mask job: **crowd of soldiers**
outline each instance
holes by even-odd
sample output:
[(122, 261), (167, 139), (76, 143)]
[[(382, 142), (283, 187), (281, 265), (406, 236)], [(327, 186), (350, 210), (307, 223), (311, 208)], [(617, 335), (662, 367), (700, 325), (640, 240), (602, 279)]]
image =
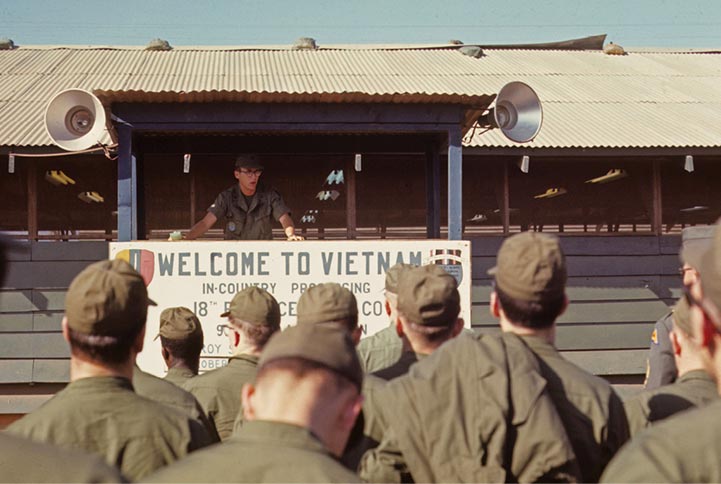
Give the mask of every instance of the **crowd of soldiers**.
[[(78, 274), (68, 289), (62, 331), (70, 347), (70, 383), (41, 407), (10, 425), (0, 436), (0, 482), (721, 482), (721, 402), (716, 386), (721, 377), (721, 231), (714, 226), (699, 238), (693, 228), (684, 233), (683, 262), (684, 294), (667, 317), (658, 323), (653, 345), (665, 345), (673, 362), (672, 379), (622, 401), (607, 380), (591, 375), (563, 357), (554, 346), (558, 317), (568, 308), (566, 261), (557, 237), (528, 231), (506, 238), (489, 273), (493, 280), (489, 311), (499, 320), (500, 332), (477, 334), (464, 328), (457, 282), (438, 265), (414, 266), (399, 264), (388, 270), (385, 281), (385, 306), (391, 325), (361, 342), (357, 300), (349, 290), (336, 283), (319, 284), (304, 291), (297, 304), (297, 324), (281, 331), (279, 304), (269, 292), (253, 286), (236, 293), (222, 317), (233, 352), (226, 366), (197, 375), (204, 334), (198, 317), (185, 307), (168, 308), (161, 312), (158, 335), (168, 372), (163, 380), (142, 371), (134, 362), (144, 343), (148, 305), (154, 305), (141, 276), (123, 260), (96, 262)], [(647, 381), (655, 379), (659, 369), (652, 367)], [(662, 335), (658, 325), (671, 329)]]

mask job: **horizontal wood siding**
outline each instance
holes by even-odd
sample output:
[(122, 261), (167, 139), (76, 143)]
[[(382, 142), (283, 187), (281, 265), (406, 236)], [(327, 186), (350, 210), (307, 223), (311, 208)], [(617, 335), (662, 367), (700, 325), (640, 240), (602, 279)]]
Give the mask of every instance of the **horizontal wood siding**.
[[(108, 247), (107, 242), (85, 241), (67, 242), (15, 242), (9, 253), (9, 273), (0, 292), (0, 384), (35, 383), (66, 383), (69, 378), (69, 348), (62, 336), (61, 329), (65, 295), (68, 285), (78, 272), (90, 264), (107, 257)], [(7, 397), (4, 406), (0, 405), (0, 413), (27, 410), (9, 402), (13, 398)], [(32, 401), (32, 406), (46, 397), (37, 396)]]
[[(622, 378), (626, 381), (641, 382), (645, 372), (646, 358), (654, 323), (667, 312), (681, 293), (681, 280), (678, 275), (680, 236), (585, 237), (581, 236), (561, 237), (561, 243), (566, 255), (569, 275), (567, 292), (570, 302), (568, 309), (558, 320), (557, 345), (565, 356), (591, 372), (608, 377), (612, 380)], [(472, 326), (479, 331), (497, 331), (497, 322), (489, 312), (489, 300), (492, 278), (486, 273), (495, 263), (495, 256), (502, 242), (502, 237), (472, 239), (472, 267), (473, 277), (472, 300)]]

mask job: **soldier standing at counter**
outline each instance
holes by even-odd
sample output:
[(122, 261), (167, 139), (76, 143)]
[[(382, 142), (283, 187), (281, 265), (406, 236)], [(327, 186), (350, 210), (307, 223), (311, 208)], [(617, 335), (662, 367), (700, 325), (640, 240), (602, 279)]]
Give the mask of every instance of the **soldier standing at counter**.
[(165, 380), (175, 384), (181, 386), (188, 380), (198, 375), (200, 354), (203, 348), (204, 338), (202, 327), (196, 315), (189, 309), (185, 307), (174, 307), (163, 310), (160, 316), (159, 332), (156, 338), (160, 337), (161, 345), (161, 354), (168, 368)]
[(228, 318), (227, 329), (233, 351), (227, 365), (189, 380), (184, 387), (196, 397), (214, 424), (222, 440), (227, 439), (233, 432), (234, 423), (241, 408), (240, 396), (243, 385), (253, 381), (256, 374), (259, 356), (271, 336), (280, 329), (280, 308), (275, 298), (268, 292), (256, 286), (250, 286), (237, 293), (232, 300), (228, 311), (220, 315)]
[(223, 223), (225, 240), (269, 240), (273, 239), (271, 217), (281, 223), (288, 240), (303, 240), (301, 236), (295, 234), (294, 223), (289, 209), (281, 196), (275, 189), (262, 187), (259, 183), (263, 170), (263, 166), (255, 155), (240, 155), (235, 162), (234, 175), (238, 183), (220, 193), (209, 208), (205, 217), (195, 224), (184, 238), (188, 240), (196, 239), (212, 227), (219, 220)]

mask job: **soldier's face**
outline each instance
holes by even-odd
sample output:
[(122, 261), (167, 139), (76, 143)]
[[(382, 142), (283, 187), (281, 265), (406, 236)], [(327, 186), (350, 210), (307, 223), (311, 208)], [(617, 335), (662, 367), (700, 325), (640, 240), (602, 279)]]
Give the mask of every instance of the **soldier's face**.
[(255, 193), (259, 179), (262, 173), (262, 170), (241, 168), (234, 171), (234, 176), (239, 182), (242, 192), (246, 195), (251, 195)]

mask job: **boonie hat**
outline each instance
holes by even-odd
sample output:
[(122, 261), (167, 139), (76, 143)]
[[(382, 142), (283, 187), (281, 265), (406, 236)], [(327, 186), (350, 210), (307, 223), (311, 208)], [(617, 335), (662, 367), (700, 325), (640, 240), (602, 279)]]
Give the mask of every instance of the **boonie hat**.
[(434, 263), (426, 266), (412, 268), (403, 272), (399, 280), (398, 311), (412, 323), (430, 326), (447, 326), (454, 323), (460, 311), (460, 300), (456, 279)]
[(299, 358), (322, 365), (350, 380), (360, 389), (363, 381), (363, 373), (355, 346), (347, 331), (337, 326), (319, 325), (311, 324), (293, 326), (273, 335), (263, 350), (258, 363), (259, 372), (268, 363), (281, 358)]
[(495, 276), (495, 282), (497, 287), (506, 294), (513, 298), (524, 301), (535, 302), (554, 300), (564, 296), (567, 273), (565, 258), (557, 237), (535, 232), (524, 232), (505, 239), (498, 253), (496, 266), (489, 270), (487, 274)]
[(66, 294), (65, 305), (65, 314), (70, 328), (81, 333), (113, 336), (126, 333), (146, 322), (148, 305), (156, 305), (148, 296), (147, 289), (142, 277), (130, 264), (120, 259), (98, 261), (92, 264), (79, 273), (72, 281)]
[(309, 288), (300, 296), (297, 306), (297, 324), (311, 324), (345, 320), (350, 319), (357, 319), (358, 315), (357, 300), (351, 291), (337, 283), (322, 283)]
[(229, 310), (219, 316), (224, 317), (231, 316), (245, 322), (260, 326), (278, 327), (280, 324), (280, 310), (278, 302), (268, 291), (256, 286), (249, 286), (238, 292), (231, 301)]
[[(714, 236), (709, 249), (702, 255), (700, 265), (696, 268), (700, 276), (704, 299), (709, 299), (720, 313), (721, 311), (721, 229), (716, 224)], [(721, 325), (721, 321), (716, 321), (716, 325)]]
[(686, 334), (691, 335), (692, 331), (690, 320), (690, 309), (687, 301), (685, 297), (683, 297), (678, 300), (673, 309), (672, 316), (674, 325), (680, 329)]
[(698, 226), (684, 228), (682, 231), (682, 248), (679, 255), (683, 264), (687, 264), (695, 269), (699, 268), (701, 264), (701, 258), (705, 251), (710, 248), (714, 233), (715, 226), (712, 225), (708, 226)]
[(262, 170), (264, 168), (256, 155), (239, 155), (235, 161), (235, 169), (239, 169), (241, 168)]
[(160, 316), (159, 332), (155, 339), (160, 336), (170, 340), (183, 340), (191, 338), (203, 337), (203, 332), (200, 322), (195, 314), (189, 309), (185, 307), (171, 307), (163, 310)]
[(409, 264), (402, 263), (398, 263), (393, 266), (387, 270), (385, 278), (385, 290), (392, 293), (397, 294), (398, 292), (398, 281), (401, 273), (416, 266)]

